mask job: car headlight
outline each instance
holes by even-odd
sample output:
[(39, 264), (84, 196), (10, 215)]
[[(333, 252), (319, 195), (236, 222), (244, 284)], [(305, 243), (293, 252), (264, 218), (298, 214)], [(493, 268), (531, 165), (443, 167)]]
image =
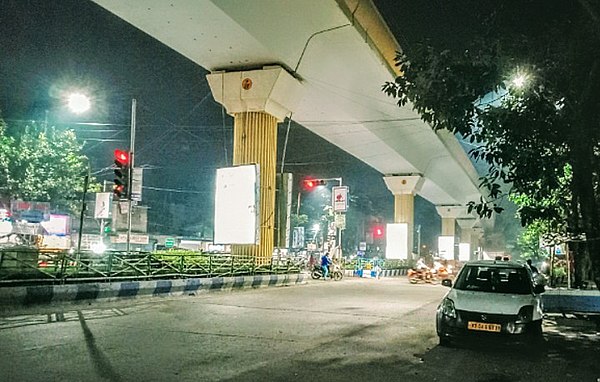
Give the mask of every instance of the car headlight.
[(447, 298), (445, 299), (444, 299), (441, 305), (441, 310), (444, 315), (452, 318), (456, 318), (456, 312), (454, 304), (452, 300)]
[(533, 314), (534, 308), (531, 304), (527, 306), (523, 306), (519, 311), (517, 318), (516, 323), (524, 323), (531, 322), (533, 318)]

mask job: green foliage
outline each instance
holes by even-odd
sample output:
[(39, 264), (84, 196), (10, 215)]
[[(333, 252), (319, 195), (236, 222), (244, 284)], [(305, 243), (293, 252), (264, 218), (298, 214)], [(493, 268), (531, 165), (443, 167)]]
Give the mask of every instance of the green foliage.
[[(475, 147), (470, 152), (470, 156), (487, 167), (487, 173), (482, 176), (480, 187), (485, 193), (481, 200), (469, 202), (469, 209), (484, 217), (503, 211), (499, 203), (508, 196), (518, 204), (521, 221), (525, 225), (540, 222), (548, 223), (552, 228), (564, 230), (572, 237), (585, 232), (587, 253), (591, 261), (596, 284), (600, 290), (600, 194), (600, 103), (600, 50), (589, 48), (600, 46), (599, 10), (584, 2), (549, 1), (541, 10), (538, 2), (522, 2), (519, 7), (506, 6), (501, 1), (477, 7), (478, 18), (484, 22), (474, 24), (472, 34), (478, 37), (444, 46), (424, 44), (396, 58), (402, 73), (395, 81), (384, 84), (383, 91), (396, 99), (400, 107), (410, 103), (435, 130), (446, 129), (458, 135)], [(526, 80), (518, 84), (512, 82), (516, 75)]]
[[(55, 208), (64, 208), (71, 211), (75, 211), (84, 185), (84, 178), (88, 171), (88, 158), (81, 153), (82, 145), (78, 143), (75, 133), (71, 130), (61, 130), (54, 127), (40, 126), (33, 123), (20, 129), (14, 128), (8, 130), (3, 121), (0, 125), (0, 169), (0, 193), (8, 198), (46, 202), (52, 202)], [(97, 184), (90, 182), (90, 189), (99, 188)]]
[[(523, 225), (539, 219), (555, 221), (565, 218), (564, 205), (568, 200), (559, 196), (570, 193), (569, 178), (565, 176), (565, 168), (573, 164), (579, 143), (589, 141), (597, 145), (600, 136), (597, 128), (588, 135), (578, 135), (572, 130), (586, 111), (579, 97), (586, 87), (585, 75), (590, 68), (591, 58), (576, 53), (577, 46), (583, 49), (583, 41), (595, 46), (597, 37), (585, 30), (592, 27), (582, 11), (558, 6), (535, 21), (526, 19), (527, 10), (520, 15), (508, 7), (489, 7), (489, 13), (480, 16), (487, 21), (481, 29), (472, 32), (481, 37), (466, 42), (459, 48), (448, 49), (422, 44), (410, 52), (410, 56), (399, 54), (396, 62), (404, 74), (382, 86), (385, 93), (396, 98), (400, 107), (410, 103), (435, 130), (445, 129), (457, 134), (474, 146), (469, 155), (476, 160), (486, 164), (489, 172), (481, 178), (481, 187), (488, 195), (469, 204), (469, 209), (488, 217), (503, 210), (497, 203), (508, 195), (519, 197), (525, 195), (530, 198), (519, 210)], [(576, 35), (578, 43), (572, 45), (573, 29), (566, 24), (564, 10), (583, 27)], [(511, 85), (511, 80), (515, 74), (526, 75), (528, 85), (520, 88)], [(521, 21), (529, 26), (521, 31), (517, 17), (525, 17)], [(598, 155), (586, 159), (597, 163)], [(598, 124), (597, 112), (594, 124)]]
[(531, 259), (534, 261), (547, 258), (548, 254), (546, 250), (540, 247), (540, 241), (543, 235), (548, 232), (548, 225), (543, 222), (539, 221), (526, 226), (526, 228), (517, 239), (517, 246), (521, 259)]

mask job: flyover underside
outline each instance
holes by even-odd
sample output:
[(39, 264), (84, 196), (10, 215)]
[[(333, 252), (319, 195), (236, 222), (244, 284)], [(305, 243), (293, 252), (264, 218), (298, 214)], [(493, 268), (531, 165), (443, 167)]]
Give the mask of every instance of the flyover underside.
[[(462, 204), (479, 197), (476, 172), (453, 135), (446, 133), (434, 133), (409, 106), (400, 108), (381, 92), (382, 83), (394, 79), (390, 66), (368, 35), (369, 31), (351, 16), (360, 14), (360, 7), (371, 2), (323, 0), (263, 0), (259, 2), (236, 0), (147, 0), (143, 2), (125, 2), (118, 0), (94, 0), (100, 5), (207, 69), (212, 71), (262, 67), (267, 64), (277, 64), (286, 68), (303, 81), (304, 97), (294, 112), (293, 119), (320, 136), (348, 152), (384, 174), (421, 174), (426, 180), (419, 194), (435, 204)], [(344, 9), (344, 4), (351, 4), (355, 9)]]

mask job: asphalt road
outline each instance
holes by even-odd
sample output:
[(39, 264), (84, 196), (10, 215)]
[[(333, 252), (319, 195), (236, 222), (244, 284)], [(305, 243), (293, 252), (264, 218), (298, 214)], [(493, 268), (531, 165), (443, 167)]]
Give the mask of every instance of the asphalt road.
[(600, 339), (591, 322), (553, 317), (545, 321), (545, 342), (539, 349), (522, 348), (507, 344), (475, 343), (446, 348), (438, 347), (434, 327), (434, 310), (447, 288), (430, 285), (409, 285), (405, 278), (395, 279), (348, 279), (341, 282), (317, 281), (301, 286), (205, 294), (196, 297), (140, 299), (75, 307), (48, 307), (0, 318), (0, 381), (316, 381), (468, 381), (487, 382), (520, 381), (600, 381)]

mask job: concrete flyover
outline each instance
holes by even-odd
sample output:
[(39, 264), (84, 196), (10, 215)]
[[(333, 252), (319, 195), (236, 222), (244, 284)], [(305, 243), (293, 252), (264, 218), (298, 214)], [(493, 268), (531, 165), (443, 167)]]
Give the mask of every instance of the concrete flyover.
[[(248, 113), (257, 112), (275, 116), (278, 122), (290, 116), (300, 124), (384, 174), (386, 183), (396, 199), (395, 222), (408, 224), (408, 255), (412, 249), (413, 199), (417, 193), (437, 206), (463, 208), (468, 201), (479, 200), (478, 175), (457, 139), (449, 132), (434, 132), (409, 105), (401, 108), (381, 91), (381, 85), (399, 75), (393, 61), (400, 47), (371, 0), (172, 0), (167, 2), (160, 0), (129, 1), (113, 0), (93, 0), (98, 4), (211, 72), (208, 78), (214, 96), (235, 118), (234, 130), (241, 129)], [(273, 151), (272, 147), (256, 141), (253, 146), (260, 151)], [(282, 83), (269, 82), (273, 77), (283, 78)], [(469, 216), (465, 213), (452, 215), (451, 219)], [(271, 76), (272, 71), (282, 69), (283, 73)], [(270, 207), (261, 205), (267, 213)]]

